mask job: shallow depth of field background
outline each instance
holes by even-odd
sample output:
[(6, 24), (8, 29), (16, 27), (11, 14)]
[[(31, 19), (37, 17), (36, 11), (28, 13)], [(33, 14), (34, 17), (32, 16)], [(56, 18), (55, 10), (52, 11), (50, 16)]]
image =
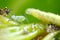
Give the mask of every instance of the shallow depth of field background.
[(60, 15), (60, 0), (0, 0), (0, 8), (8, 7), (9, 8), (11, 12), (10, 13), (11, 15), (15, 14), (13, 15), (24, 15), (26, 18), (26, 22), (24, 23), (30, 23), (35, 22), (35, 23), (40, 21), (32, 16), (26, 14), (25, 11), (27, 8), (34, 8), (39, 9), (43, 11), (55, 13)]

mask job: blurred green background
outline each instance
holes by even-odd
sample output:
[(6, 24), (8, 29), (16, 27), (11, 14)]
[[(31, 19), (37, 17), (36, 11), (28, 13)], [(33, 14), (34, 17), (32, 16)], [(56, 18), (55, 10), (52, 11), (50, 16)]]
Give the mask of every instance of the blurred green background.
[(26, 23), (39, 22), (39, 20), (38, 20), (32, 16), (25, 14), (25, 10), (28, 8), (34, 8), (39, 9), (43, 11), (50, 12), (58, 14), (60, 14), (60, 0), (0, 0), (0, 8), (8, 7), (10, 9), (11, 13), (9, 14), (20, 15), (24, 15), (26, 18)]

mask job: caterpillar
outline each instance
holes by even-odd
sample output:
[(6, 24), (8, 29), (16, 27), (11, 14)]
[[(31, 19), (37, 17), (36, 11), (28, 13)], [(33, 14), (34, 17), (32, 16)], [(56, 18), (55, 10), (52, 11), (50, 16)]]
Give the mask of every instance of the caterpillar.
[(53, 13), (41, 11), (41, 10), (30, 8), (29, 8), (26, 10), (26, 14), (32, 15), (33, 16), (40, 20), (42, 20), (42, 22), (49, 24), (54, 24), (58, 26), (60, 26), (60, 16)]

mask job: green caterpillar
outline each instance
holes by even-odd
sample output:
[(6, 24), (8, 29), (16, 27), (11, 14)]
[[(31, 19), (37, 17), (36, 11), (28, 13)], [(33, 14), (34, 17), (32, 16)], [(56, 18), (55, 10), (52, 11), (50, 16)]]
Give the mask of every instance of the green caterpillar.
[(38, 19), (43, 21), (45, 23), (50, 24), (54, 24), (58, 26), (60, 26), (60, 16), (52, 13), (41, 11), (37, 9), (30, 8), (26, 10), (26, 13), (32, 15)]

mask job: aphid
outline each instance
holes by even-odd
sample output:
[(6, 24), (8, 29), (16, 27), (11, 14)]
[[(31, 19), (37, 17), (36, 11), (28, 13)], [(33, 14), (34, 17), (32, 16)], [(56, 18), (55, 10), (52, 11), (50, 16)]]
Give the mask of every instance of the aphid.
[(0, 9), (0, 15), (7, 16), (9, 14), (10, 10), (6, 7), (4, 9)]

